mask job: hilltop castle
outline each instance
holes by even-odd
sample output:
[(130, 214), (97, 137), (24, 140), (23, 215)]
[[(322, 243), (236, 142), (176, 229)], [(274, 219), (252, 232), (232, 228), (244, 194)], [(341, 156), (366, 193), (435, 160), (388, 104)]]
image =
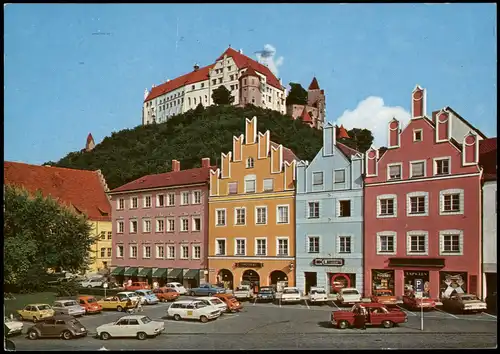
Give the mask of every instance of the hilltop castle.
[(302, 105), (294, 104), (286, 106), (286, 113), (296, 119), (300, 117), (304, 122), (317, 129), (322, 129), (323, 125), (325, 122), (326, 108), (325, 110), (326, 100), (324, 90), (321, 89), (315, 76), (308, 88), (307, 105)]

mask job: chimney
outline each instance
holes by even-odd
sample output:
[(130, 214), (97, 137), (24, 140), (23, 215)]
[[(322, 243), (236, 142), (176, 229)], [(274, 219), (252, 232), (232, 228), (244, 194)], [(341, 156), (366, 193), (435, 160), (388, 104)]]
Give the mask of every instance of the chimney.
[(170, 80), (169, 78), (166, 78), (166, 79), (167, 84)]
[(156, 87), (155, 86), (155, 84), (152, 84), (152, 88)]
[(194, 71), (198, 71), (200, 67), (198, 67), (200, 66), (196, 63), (193, 68), (194, 68)]
[(180, 162), (177, 160), (172, 160), (172, 171), (175, 172), (179, 172), (180, 170)]
[(210, 166), (210, 158), (202, 158), (201, 161), (202, 168), (209, 168)]
[(243, 50), (241, 48), (239, 51), (240, 54), (243, 54)]

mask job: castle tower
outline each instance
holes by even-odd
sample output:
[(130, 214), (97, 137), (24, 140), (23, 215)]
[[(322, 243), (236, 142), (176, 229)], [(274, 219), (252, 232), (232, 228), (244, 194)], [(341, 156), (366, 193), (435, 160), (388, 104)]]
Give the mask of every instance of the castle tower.
[(91, 133), (89, 133), (87, 137), (85, 148), (85, 151), (88, 152), (94, 149), (95, 145), (96, 145), (94, 141), (93, 137)]
[(248, 67), (246, 71), (243, 73), (239, 79), (240, 95), (239, 101), (241, 106), (245, 106), (247, 104), (252, 104), (259, 107), (262, 105), (261, 84), (261, 79), (254, 69)]
[(325, 117), (326, 113), (325, 110), (326, 102), (326, 98), (324, 92), (325, 91), (320, 88), (317, 80), (315, 76), (308, 88), (308, 106), (314, 107), (318, 109), (318, 115), (317, 120), (315, 124), (317, 128), (321, 128), (325, 121)]

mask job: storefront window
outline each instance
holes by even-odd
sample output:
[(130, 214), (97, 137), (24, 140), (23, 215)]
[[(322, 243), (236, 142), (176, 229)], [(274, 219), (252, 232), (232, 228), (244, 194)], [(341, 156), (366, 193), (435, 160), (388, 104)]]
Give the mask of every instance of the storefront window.
[(416, 279), (420, 279), (424, 282), (424, 286), (423, 297), (431, 297), (430, 291), (429, 272), (427, 271), (404, 271), (404, 290), (405, 294), (415, 291), (414, 286)]
[(378, 290), (390, 290), (394, 296), (395, 289), (394, 284), (395, 274), (394, 270), (372, 270), (372, 292), (376, 292)]
[(339, 292), (341, 288), (355, 287), (356, 274), (336, 273), (328, 273), (329, 282), (330, 286), (330, 292), (331, 294), (335, 294)]
[(440, 288), (441, 298), (448, 298), (456, 293), (467, 293), (467, 272), (440, 272)]

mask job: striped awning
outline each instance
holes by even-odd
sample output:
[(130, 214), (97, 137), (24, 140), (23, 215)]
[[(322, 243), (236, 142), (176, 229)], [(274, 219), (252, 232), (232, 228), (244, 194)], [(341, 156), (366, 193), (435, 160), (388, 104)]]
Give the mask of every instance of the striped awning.
[(178, 279), (182, 276), (183, 272), (183, 269), (181, 268), (175, 268), (169, 272), (167, 276), (167, 279)]
[(143, 268), (138, 272), (138, 276), (141, 277), (147, 277), (151, 276), (152, 272), (152, 268)]
[(127, 276), (136, 276), (138, 273), (138, 268), (136, 267), (129, 267), (129, 268), (125, 270), (124, 275)]
[(189, 280), (197, 279), (199, 276), (199, 269), (189, 269), (187, 273), (185, 274), (184, 274), (183, 278)]
[(167, 273), (168, 269), (166, 268), (158, 268), (157, 270), (153, 272), (152, 277), (157, 278), (164, 278)]
[(125, 267), (116, 267), (111, 273), (110, 275), (115, 276), (120, 276), (124, 275), (125, 269)]

